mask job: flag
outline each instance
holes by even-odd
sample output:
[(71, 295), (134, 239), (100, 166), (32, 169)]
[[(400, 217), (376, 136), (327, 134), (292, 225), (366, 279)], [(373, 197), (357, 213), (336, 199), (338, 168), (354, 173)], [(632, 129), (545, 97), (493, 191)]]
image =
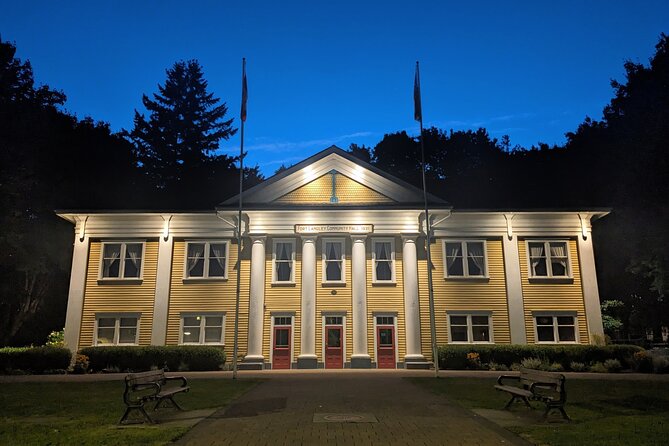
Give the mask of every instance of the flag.
[(247, 101), (248, 97), (247, 86), (247, 81), (245, 69), (245, 57), (243, 60), (243, 69), (242, 92), (242, 100), (240, 118), (242, 122), (246, 122), (247, 112)]
[(417, 61), (416, 63), (416, 68), (414, 86), (414, 119), (417, 121), (422, 122), (422, 113), (421, 100), (420, 87), (419, 70), (419, 66)]

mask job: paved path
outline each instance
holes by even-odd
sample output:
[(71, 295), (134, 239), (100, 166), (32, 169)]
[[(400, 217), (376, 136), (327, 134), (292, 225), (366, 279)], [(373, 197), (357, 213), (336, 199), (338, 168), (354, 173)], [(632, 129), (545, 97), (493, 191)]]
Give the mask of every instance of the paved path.
[[(451, 445), (523, 445), (529, 444), (507, 431), (464, 409), (405, 380), (401, 374), (332, 374), (314, 374), (275, 375), (252, 390), (231, 405), (198, 424), (175, 444), (184, 446), (219, 445)], [(314, 422), (314, 415), (322, 413), (353, 414), (371, 414), (378, 419), (378, 423), (334, 423)]]

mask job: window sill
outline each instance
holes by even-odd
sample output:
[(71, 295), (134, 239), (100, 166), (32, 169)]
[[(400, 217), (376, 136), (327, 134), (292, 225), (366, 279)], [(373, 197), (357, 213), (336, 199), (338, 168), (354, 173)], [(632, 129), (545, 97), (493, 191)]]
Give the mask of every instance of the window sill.
[(271, 282), (271, 286), (274, 287), (294, 287), (296, 286), (296, 282)]
[(373, 283), (372, 281), (372, 286), (377, 286), (381, 287), (385, 286), (392, 287), (398, 286), (397, 285), (396, 281), (388, 282), (374, 281)]
[(186, 278), (183, 278), (183, 283), (193, 283), (214, 282), (227, 282), (229, 278), (225, 277), (190, 277)]
[(536, 341), (535, 344), (540, 345), (579, 345), (580, 343), (576, 341), (561, 341), (563, 342), (557, 341)]
[(574, 281), (573, 277), (529, 277), (528, 279), (529, 283), (548, 284), (572, 284)]
[(450, 342), (447, 344), (454, 345), (491, 345), (496, 344), (492, 341), (478, 341), (468, 342), (462, 341), (459, 341), (455, 342)]
[(117, 343), (113, 344), (109, 343), (111, 344), (94, 344), (93, 347), (100, 347), (104, 348), (109, 347), (128, 347), (139, 346), (139, 344), (137, 343)]
[(447, 281), (458, 282), (464, 282), (483, 283), (487, 283), (491, 280), (489, 276), (447, 276), (443, 279)]
[[(98, 285), (139, 285), (143, 283), (143, 278), (103, 278), (97, 280)], [(125, 345), (131, 345), (130, 343)]]
[(180, 343), (177, 345), (184, 346), (210, 346), (221, 347), (225, 347), (225, 344), (223, 343)]
[(322, 281), (321, 286), (325, 288), (334, 287), (346, 287), (346, 282), (338, 282), (332, 281), (330, 282), (323, 282)]

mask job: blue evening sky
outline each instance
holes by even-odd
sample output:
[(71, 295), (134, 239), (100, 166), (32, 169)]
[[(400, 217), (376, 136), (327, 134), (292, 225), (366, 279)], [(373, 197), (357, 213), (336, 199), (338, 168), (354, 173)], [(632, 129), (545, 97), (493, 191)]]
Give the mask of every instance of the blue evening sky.
[[(669, 1), (442, 1), (426, 2), (368, 1), (306, 2), (276, 1), (152, 1), (74, 2), (0, 0), (0, 37), (17, 43), (18, 57), (31, 60), (37, 81), (66, 92), (66, 109), (81, 118), (89, 116), (109, 123), (113, 129), (131, 128), (134, 108), (141, 109), (141, 95), (153, 93), (165, 79), (165, 70), (179, 59), (199, 59), (212, 92), (229, 105), (229, 113), (239, 125), (241, 58), (247, 57), (249, 100), (245, 142), (251, 164), (259, 164), (267, 176), (283, 163), (292, 164), (335, 143), (344, 149), (354, 143), (374, 146), (386, 133), (402, 130), (418, 134), (417, 123), (413, 121), (412, 92), (415, 60), (421, 61), (424, 125), (450, 129), (487, 128), (494, 138), (508, 133), (512, 144), (563, 143), (565, 132), (574, 130), (586, 115), (597, 118), (612, 95), (610, 79), (623, 80), (624, 60), (647, 63), (661, 32), (669, 32)], [(221, 144), (224, 151), (233, 155), (239, 152), (239, 134)]]

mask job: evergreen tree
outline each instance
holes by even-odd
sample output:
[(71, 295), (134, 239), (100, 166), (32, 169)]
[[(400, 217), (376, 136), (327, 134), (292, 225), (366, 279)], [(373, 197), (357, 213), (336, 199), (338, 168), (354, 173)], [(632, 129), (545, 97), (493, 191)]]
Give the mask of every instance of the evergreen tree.
[(227, 139), (237, 132), (232, 126), (233, 119), (224, 120), (228, 107), (207, 90), (208, 82), (204, 79), (202, 68), (196, 60), (176, 62), (172, 68), (166, 70), (167, 79), (164, 85), (158, 85), (159, 92), (153, 94), (153, 100), (143, 94), (143, 105), (149, 113), (148, 119), (135, 109), (134, 130), (123, 133), (135, 144), (136, 156), (141, 169), (148, 176), (155, 187), (162, 190), (170, 189), (183, 190), (185, 185), (203, 175), (208, 178), (218, 176), (218, 171), (232, 169), (233, 158), (215, 153), (221, 139)]

